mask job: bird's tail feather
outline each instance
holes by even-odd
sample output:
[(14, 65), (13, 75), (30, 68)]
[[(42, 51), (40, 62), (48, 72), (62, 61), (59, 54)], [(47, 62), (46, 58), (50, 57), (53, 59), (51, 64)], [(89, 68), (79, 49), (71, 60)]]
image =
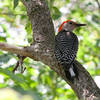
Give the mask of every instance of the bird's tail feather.
[(78, 78), (78, 73), (76, 65), (74, 63), (70, 65), (66, 64), (65, 66), (65, 63), (63, 67), (64, 67), (65, 74), (68, 80), (72, 81), (72, 83), (75, 77)]
[(76, 75), (73, 68), (73, 64), (69, 69), (69, 72), (71, 77), (75, 77)]

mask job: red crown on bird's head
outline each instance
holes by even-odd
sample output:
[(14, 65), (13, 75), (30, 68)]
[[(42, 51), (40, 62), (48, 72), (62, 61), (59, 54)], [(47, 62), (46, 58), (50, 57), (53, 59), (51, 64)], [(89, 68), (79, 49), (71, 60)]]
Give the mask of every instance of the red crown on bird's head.
[(76, 25), (76, 23), (70, 20), (68, 20), (64, 21), (60, 26), (59, 25), (58, 32), (61, 31), (62, 27), (64, 24), (64, 23), (71, 22), (75, 23)]

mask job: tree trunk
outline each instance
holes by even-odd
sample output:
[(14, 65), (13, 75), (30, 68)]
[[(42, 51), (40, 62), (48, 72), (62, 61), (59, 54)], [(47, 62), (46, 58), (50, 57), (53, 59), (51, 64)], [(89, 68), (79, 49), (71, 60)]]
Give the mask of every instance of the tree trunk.
[(94, 81), (90, 75), (78, 61), (74, 61), (77, 67), (79, 75), (77, 80), (76, 78), (73, 83), (69, 82), (66, 77), (64, 73), (64, 71), (61, 65), (60, 66), (55, 58), (54, 53), (54, 41), (55, 35), (54, 28), (52, 20), (50, 16), (50, 12), (46, 3), (45, 0), (22, 0), (22, 1), (26, 8), (29, 19), (31, 23), (31, 25), (33, 32), (33, 42), (31, 46), (24, 48), (23, 48), (12, 46), (8, 44), (4, 43), (0, 43), (0, 49), (3, 50), (18, 54), (24, 56), (29, 57), (37, 61), (40, 61), (46, 64), (47, 65), (53, 70), (60, 76), (71, 86), (73, 90), (76, 94), (79, 99), (80, 100), (100, 100), (100, 89), (99, 89)]

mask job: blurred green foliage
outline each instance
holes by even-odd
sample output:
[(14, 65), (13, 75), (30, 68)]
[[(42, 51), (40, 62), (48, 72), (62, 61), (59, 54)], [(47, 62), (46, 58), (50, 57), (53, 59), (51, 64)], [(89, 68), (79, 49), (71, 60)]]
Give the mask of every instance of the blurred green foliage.
[[(20, 100), (19, 95), (21, 98), (21, 100), (77, 100), (77, 99), (73, 92), (70, 88), (61, 78), (57, 76), (57, 74), (50, 69), (47, 65), (45, 65), (41, 62), (37, 62), (32, 60), (28, 58), (24, 60), (24, 66), (26, 67), (26, 71), (22, 74), (18, 70), (15, 75), (12, 72), (17, 60), (18, 60), (15, 55), (2, 51), (0, 51), (0, 88), (4, 88), (9, 87), (6, 91), (6, 89), (0, 89), (0, 94), (3, 93), (0, 96), (0, 100)], [(76, 21), (77, 22), (86, 23), (87, 25), (88, 26), (82, 28), (78, 28), (75, 32), (78, 36), (80, 42), (79, 47), (78, 55), (77, 56), (77, 60), (81, 62), (87, 69), (93, 77), (100, 75), (100, 23), (100, 10), (96, 2), (97, 1), (83, 0), (45, 0), (48, 4), (53, 21), (54, 21), (55, 29), (56, 31), (61, 22), (67, 19), (71, 19)], [(0, 42), (14, 43), (14, 44), (22, 46), (29, 45), (32, 41), (32, 34), (31, 25), (28, 19), (24, 5), (19, 1), (21, 0), (0, 0)], [(21, 42), (19, 43), (21, 44), (17, 44), (17, 41)], [(7, 93), (10, 93), (10, 96), (7, 95)], [(23, 30), (20, 32), (18, 31)], [(24, 36), (22, 35), (25, 34)], [(13, 89), (8, 89), (11, 88)]]

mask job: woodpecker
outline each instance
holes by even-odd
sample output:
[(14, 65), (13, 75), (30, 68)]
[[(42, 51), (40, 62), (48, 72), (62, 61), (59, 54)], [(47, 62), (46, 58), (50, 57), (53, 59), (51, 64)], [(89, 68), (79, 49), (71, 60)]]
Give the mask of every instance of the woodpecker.
[(82, 26), (84, 26), (87, 24), (79, 24), (73, 21), (69, 20), (65, 21), (60, 25), (58, 29), (58, 33), (55, 37), (55, 49), (54, 53), (55, 51), (55, 56), (58, 61), (63, 67), (66, 77), (68, 80), (73, 81), (75, 77), (79, 77), (78, 76), (77, 68), (74, 63), (75, 59), (78, 49), (78, 39), (76, 35), (72, 32), (75, 28)]

